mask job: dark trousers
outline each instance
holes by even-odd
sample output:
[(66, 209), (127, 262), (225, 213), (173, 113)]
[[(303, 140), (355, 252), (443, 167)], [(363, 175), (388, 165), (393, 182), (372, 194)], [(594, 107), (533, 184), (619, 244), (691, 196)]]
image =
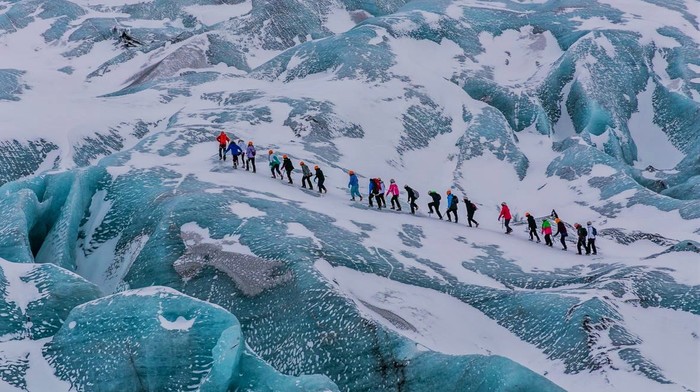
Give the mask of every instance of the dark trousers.
[(595, 238), (589, 238), (588, 241), (588, 247), (591, 252), (592, 250), (593, 255), (597, 255), (597, 251), (595, 243)]
[(319, 179), (317, 182), (318, 188), (320, 193), (324, 193), (323, 192), (327, 193), (327, 190), (325, 186), (324, 185), (325, 179)]
[(440, 213), (439, 208), (440, 203), (438, 202), (432, 202), (428, 204), (429, 209), (429, 213), (433, 213), (433, 207), (435, 210), (435, 214), (436, 212), (440, 220), (441, 218), (442, 220), (442, 214)]
[(467, 215), (469, 227), (472, 227), (472, 223), (474, 223), (478, 228), (478, 222), (473, 219), (474, 213), (472, 212), (473, 213), (468, 213)]
[(551, 238), (551, 234), (547, 234), (544, 236), (546, 245), (551, 246), (549, 247), (553, 246), (553, 243)]
[(312, 190), (313, 190), (313, 186), (311, 180), (311, 176), (305, 176), (303, 177), (302, 178), (302, 188), (306, 188), (307, 187), (306, 185), (308, 182), (308, 188)]
[(286, 170), (287, 177), (288, 179), (288, 183), (293, 184), (293, 179), (292, 181), (291, 174), (292, 170)]
[(376, 195), (374, 193), (370, 192), (368, 198), (369, 202), (369, 206), (372, 207), (373, 207), (373, 201)]
[(506, 229), (506, 233), (508, 233), (512, 232), (512, 230), (509, 225), (511, 219), (504, 219), (504, 224)]
[(256, 157), (248, 157), (246, 161), (246, 168), (247, 172), (249, 170), (251, 165), (252, 165), (253, 173), (256, 173), (255, 158)]
[(225, 156), (226, 146), (225, 144), (220, 144), (219, 147), (218, 152), (220, 160), (223, 159), (225, 160)]
[(418, 208), (418, 206), (415, 202), (416, 199), (414, 198), (410, 198), (409, 197), (408, 202), (410, 205), (411, 210), (411, 214), (415, 214), (415, 212)]
[(564, 250), (568, 249), (567, 248), (566, 241), (566, 236), (562, 235), (560, 235), (560, 241)]
[(578, 254), (582, 254), (582, 248), (586, 250), (586, 254), (590, 254), (590, 250), (587, 245), (586, 242), (586, 237), (579, 237), (578, 240), (577, 244), (577, 248)]
[(236, 168), (238, 167), (239, 155), (233, 155), (232, 158), (233, 167)]
[(275, 173), (277, 173), (280, 177), (282, 180), (283, 176), (279, 168), (279, 164), (273, 164), (271, 167), (271, 173), (274, 179), (276, 177)]
[(384, 195), (385, 194), (379, 194), (375, 195), (375, 199), (377, 203), (379, 209), (383, 208), (381, 207), (386, 207), (386, 203)]
[(540, 242), (540, 240), (539, 236), (537, 232), (537, 228), (532, 228), (532, 226), (529, 230), (530, 239), (533, 240), (533, 238), (537, 238), (537, 242)]
[(399, 211), (401, 211), (401, 206), (399, 201), (399, 197), (398, 195), (394, 195), (391, 199), (391, 203), (392, 207), (390, 208), (395, 209), (395, 208)]
[(452, 221), (451, 217), (450, 219), (450, 215), (451, 213), (454, 217), (455, 224), (456, 223), (458, 222), (458, 218), (457, 209), (455, 208), (451, 208), (446, 211), (446, 214), (449, 221)]

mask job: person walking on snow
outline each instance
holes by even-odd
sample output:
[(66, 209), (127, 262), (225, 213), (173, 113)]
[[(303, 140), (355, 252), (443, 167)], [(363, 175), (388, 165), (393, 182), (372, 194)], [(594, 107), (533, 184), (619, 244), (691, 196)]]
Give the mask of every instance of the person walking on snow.
[(386, 208), (386, 203), (384, 195), (385, 193), (385, 186), (381, 178), (376, 178), (375, 181), (376, 181), (375, 186), (375, 199), (378, 205), (378, 209), (381, 209), (382, 207)]
[(226, 155), (227, 143), (230, 142), (230, 139), (223, 130), (217, 137), (216, 140), (218, 141), (219, 145), (218, 153), (219, 155), (219, 159), (225, 161), (226, 157)]
[(554, 235), (555, 238), (558, 235), (560, 235), (560, 241), (563, 247), (563, 250), (567, 251), (567, 246), (565, 240), (568, 235), (566, 227), (563, 221), (562, 222), (560, 218), (555, 218), (555, 221), (557, 225), (557, 231)]
[(597, 251), (595, 243), (596, 242), (597, 232), (596, 228), (592, 226), (592, 224), (589, 220), (587, 223), (587, 229), (588, 235), (587, 233), (588, 246), (587, 253), (588, 255), (591, 250), (593, 255), (597, 255)]
[(477, 206), (465, 196), (463, 200), (466, 206), (468, 222), (469, 227), (472, 227), (472, 221), (478, 229), (479, 223), (473, 219), (475, 213), (477, 209)]
[(349, 181), (348, 186), (350, 189), (351, 196), (351, 200), (354, 201), (356, 196), (359, 197), (360, 201), (364, 200), (363, 199), (363, 198), (359, 191), (359, 182), (358, 178), (352, 169), (348, 171), (349, 177)]
[(376, 186), (376, 179), (374, 178), (370, 178), (368, 188), (368, 196), (369, 206), (372, 207), (374, 206), (373, 201), (375, 197), (376, 191), (377, 193)]
[(319, 191), (319, 193), (327, 193), (327, 190), (324, 185), (325, 179), (324, 173), (323, 172), (319, 167), (317, 164), (314, 168), (315, 170), (315, 179), (317, 183)]
[(391, 202), (392, 207), (391, 208), (392, 210), (396, 209), (397, 211), (401, 211), (401, 206), (399, 200), (399, 189), (397, 184), (396, 184), (394, 179), (391, 179), (389, 188), (386, 194), (388, 195), (390, 194), (392, 195), (390, 200)]
[(245, 161), (246, 155), (245, 157), (246, 150), (246, 146), (245, 142), (241, 139), (239, 139), (238, 142), (238, 147), (240, 148), (241, 152), (240, 156), (241, 162), (241, 168), (244, 169), (245, 167)]
[(226, 152), (231, 152), (233, 168), (236, 169), (238, 166), (238, 162), (239, 154), (240, 156), (243, 152), (237, 144), (233, 142), (231, 142), (228, 147), (224, 153), (225, 156)]
[(255, 158), (256, 154), (256, 150), (254, 146), (252, 141), (249, 141), (246, 150), (246, 171), (249, 171), (251, 165), (252, 165), (253, 173), (256, 173)]
[(541, 241), (537, 232), (537, 227), (535, 219), (529, 212), (526, 212), (525, 215), (527, 218), (528, 227), (529, 231), (530, 239), (531, 242), (535, 238), (537, 239), (537, 243), (540, 243)]
[(510, 221), (512, 218), (509, 208), (506, 203), (507, 202), (502, 202), (501, 205), (501, 211), (498, 218), (499, 222), (502, 217), (504, 219), (504, 223), (506, 230), (506, 234), (510, 234), (513, 230), (511, 229), (509, 225)]
[(429, 214), (433, 214), (433, 208), (435, 209), (435, 213), (437, 213), (439, 219), (442, 220), (443, 218), (441, 214), (439, 209), (441, 198), (441, 196), (436, 192), (431, 190), (428, 194), (432, 197), (432, 202), (428, 204), (429, 210)]
[(293, 184), (293, 181), (291, 177), (291, 174), (294, 169), (292, 162), (287, 155), (283, 155), (283, 160), (282, 167), (286, 172), (289, 184)]
[(577, 230), (578, 239), (577, 244), (577, 254), (582, 256), (582, 248), (586, 250), (586, 254), (589, 255), (590, 251), (587, 244), (587, 230), (580, 224), (576, 223), (574, 226)]
[(280, 166), (280, 161), (278, 157), (271, 148), (268, 152), (268, 158), (269, 166), (271, 170), (272, 178), (277, 178), (276, 173), (279, 175), (280, 179), (283, 179), (283, 176), (279, 168)]
[(550, 246), (551, 248), (553, 245), (552, 238), (552, 228), (550, 223), (547, 219), (543, 219), (541, 231), (544, 236), (546, 245)]
[(447, 208), (446, 213), (448, 221), (452, 222), (452, 219), (450, 218), (450, 214), (454, 214), (454, 222), (458, 224), (458, 217), (457, 210), (458, 200), (457, 196), (452, 194), (451, 190), (446, 190)]
[(312, 175), (311, 171), (306, 164), (302, 161), (300, 161), (300, 165), (302, 169), (302, 188), (306, 188), (306, 183), (308, 183), (309, 190), (313, 190), (313, 186), (311, 180)]
[(407, 185), (405, 185), (404, 188), (406, 190), (407, 194), (407, 202), (409, 203), (411, 210), (411, 214), (415, 214), (415, 212), (418, 208), (418, 206), (416, 203), (417, 198), (419, 197), (418, 192), (413, 189)]

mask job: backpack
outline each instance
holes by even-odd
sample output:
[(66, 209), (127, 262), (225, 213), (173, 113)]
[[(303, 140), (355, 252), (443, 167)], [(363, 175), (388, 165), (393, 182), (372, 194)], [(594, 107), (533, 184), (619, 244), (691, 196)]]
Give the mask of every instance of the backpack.
[(473, 203), (470, 203), (472, 209), (475, 211), (478, 209), (476, 205), (472, 202)]
[(251, 148), (252, 152), (251, 150), (251, 154), (254, 158), (256, 155), (256, 149), (253, 147)]
[(419, 192), (415, 190), (413, 191), (415, 199), (418, 199), (419, 197)]
[(591, 227), (593, 236), (597, 236), (597, 231), (595, 227)]
[(381, 192), (381, 184), (378, 179), (374, 179), (372, 180), (374, 184), (373, 193), (375, 193), (377, 194)]

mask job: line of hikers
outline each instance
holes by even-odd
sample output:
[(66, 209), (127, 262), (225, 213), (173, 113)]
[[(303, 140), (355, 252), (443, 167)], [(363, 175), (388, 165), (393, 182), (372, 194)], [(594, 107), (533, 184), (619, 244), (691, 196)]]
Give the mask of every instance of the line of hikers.
[[(232, 153), (233, 168), (238, 168), (238, 160), (240, 155), (242, 168), (245, 160), (245, 168), (248, 172), (251, 167), (256, 174), (255, 160), (256, 150), (252, 141), (247, 142), (247, 147), (240, 138), (236, 144), (222, 131), (217, 138), (219, 145), (219, 159), (225, 161), (227, 152)], [(378, 209), (387, 208), (385, 196), (391, 196), (391, 210), (403, 211), (399, 199), (400, 192), (395, 180), (391, 178), (388, 190), (380, 177), (369, 179), (368, 196), (369, 206), (373, 208), (375, 201)], [(573, 224), (578, 236), (577, 249), (580, 255), (585, 248), (586, 255), (597, 254), (595, 242), (597, 235), (597, 231), (589, 220), (585, 228), (578, 223)], [(557, 232), (552, 235), (552, 226), (549, 220), (545, 218), (542, 222), (541, 232), (544, 236), (546, 245), (553, 247), (552, 237), (560, 236), (560, 240), (563, 250), (567, 251), (566, 238), (568, 234), (566, 226), (553, 209), (551, 216), (557, 226)], [(272, 177), (284, 180), (280, 167), (286, 171), (288, 183), (293, 184), (291, 174), (295, 168), (287, 155), (282, 155), (282, 162), (271, 148), (268, 152), (268, 161)], [(458, 210), (459, 198), (450, 190), (446, 191), (447, 206), (446, 213), (448, 221), (458, 223)], [(353, 170), (348, 170), (349, 180), (348, 186), (352, 202), (358, 197), (361, 202), (363, 197), (359, 190), (359, 179)], [(431, 189), (428, 193), (432, 201), (428, 203), (429, 215), (436, 214), (441, 221), (443, 217), (440, 211), (441, 195)], [(498, 221), (503, 220), (507, 235), (514, 231), (510, 226), (512, 215), (506, 202), (502, 202)], [(419, 197), (419, 192), (406, 184), (404, 188), (407, 194), (407, 200), (413, 215), (419, 208), (416, 201)], [(466, 207), (469, 228), (473, 223), (478, 229), (479, 223), (473, 218), (478, 208), (476, 204), (464, 196), (463, 201)], [(526, 214), (530, 241), (541, 242), (537, 229), (536, 219), (527, 211)], [(312, 172), (304, 162), (300, 161), (302, 169), (302, 188), (314, 189), (311, 180)], [(316, 164), (314, 179), (317, 183), (320, 194), (327, 191), (324, 185), (325, 177), (321, 169)]]
[[(237, 143), (233, 141), (222, 131), (216, 139), (219, 144), (219, 160), (225, 161), (229, 151), (232, 156), (233, 169), (237, 169), (239, 156), (241, 160), (241, 168), (256, 173), (256, 165), (255, 163), (257, 151), (252, 141), (248, 141), (247, 145), (240, 138)], [(295, 168), (291, 160), (286, 154), (282, 156), (282, 162), (272, 149), (268, 151), (268, 162), (271, 172), (273, 178), (277, 178), (277, 174), (281, 180), (285, 180), (280, 167), (286, 171), (288, 184), (293, 184), (293, 180), (291, 174)], [(311, 179), (313, 177), (317, 185), (319, 193), (328, 193), (324, 184), (325, 180), (325, 175), (318, 165), (314, 166), (314, 173), (312, 173), (310, 167), (300, 160), (300, 165), (302, 169), (302, 188), (314, 190)]]

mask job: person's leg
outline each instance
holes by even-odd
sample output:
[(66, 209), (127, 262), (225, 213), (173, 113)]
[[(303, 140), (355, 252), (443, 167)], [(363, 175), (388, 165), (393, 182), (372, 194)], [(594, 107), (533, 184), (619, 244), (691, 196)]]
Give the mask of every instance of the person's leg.
[(582, 241), (581, 237), (579, 237), (577, 243), (577, 252), (579, 255), (582, 254), (581, 249), (582, 245)]
[(534, 229), (532, 230), (536, 239), (539, 244), (541, 241), (536, 229)]
[(567, 237), (563, 236), (560, 236), (560, 241), (562, 245), (564, 250), (567, 250), (567, 247), (565, 239)]
[(256, 173), (256, 170), (255, 157), (252, 157), (251, 160), (253, 171), (253, 173)]
[(533, 241), (534, 239), (533, 233), (533, 229), (531, 228), (529, 228), (529, 233), (530, 241)]
[(588, 243), (590, 250), (591, 250), (593, 255), (595, 255), (597, 254), (597, 250), (595, 244), (595, 239), (588, 239)]
[(293, 181), (291, 177), (291, 172), (292, 172), (291, 170), (287, 170), (286, 172), (289, 184), (293, 184)]
[(510, 221), (510, 219), (505, 219), (504, 222), (506, 230), (506, 233), (510, 233), (512, 230), (509, 225)]
[(399, 199), (398, 195), (395, 196), (397, 206), (397, 210), (399, 211), (403, 210), (402, 209)]
[(246, 161), (246, 171), (249, 171), (250, 167), (250, 158), (247, 158)]
[(223, 159), (224, 145), (223, 147), (220, 143), (218, 151), (219, 159), (221, 160)]
[(428, 204), (429, 210), (429, 214), (432, 214), (433, 212), (433, 208), (435, 204), (436, 203), (432, 202)]
[(440, 212), (439, 207), (439, 203), (436, 203), (435, 207), (435, 211), (438, 216), (438, 217), (441, 221), (443, 218), (442, 214)]

